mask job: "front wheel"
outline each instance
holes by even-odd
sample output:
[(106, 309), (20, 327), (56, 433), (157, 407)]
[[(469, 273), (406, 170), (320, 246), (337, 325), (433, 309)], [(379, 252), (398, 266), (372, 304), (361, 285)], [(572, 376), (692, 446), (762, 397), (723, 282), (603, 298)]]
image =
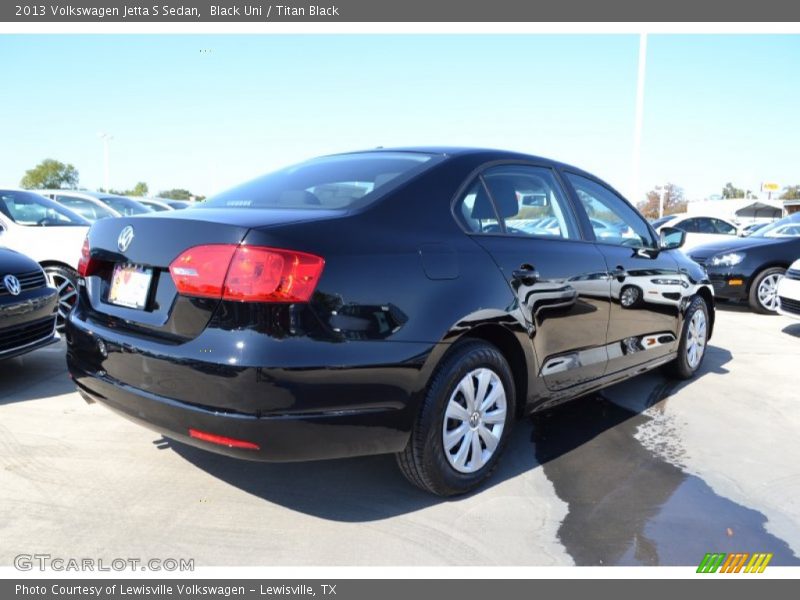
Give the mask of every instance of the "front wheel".
[(56, 327), (59, 332), (64, 330), (67, 317), (77, 301), (78, 291), (77, 285), (78, 275), (75, 271), (67, 267), (58, 266), (53, 266), (43, 267), (50, 286), (56, 288), (58, 295), (58, 309), (56, 321)]
[(704, 299), (699, 296), (695, 296), (685, 313), (678, 352), (678, 357), (667, 366), (668, 373), (678, 379), (689, 379), (694, 375), (701, 365), (706, 353), (709, 328), (709, 317), (708, 308)]
[(480, 340), (471, 340), (455, 345), (433, 376), (406, 448), (396, 456), (401, 470), (410, 482), (424, 490), (440, 496), (449, 496), (466, 493), (476, 488), (493, 472), (508, 440), (515, 413), (515, 393), (511, 371), (506, 360), (496, 347)]
[(778, 267), (773, 267), (761, 271), (755, 278), (752, 283), (748, 298), (751, 309), (756, 312), (763, 314), (776, 314), (779, 307), (778, 289), (778, 285), (785, 273), (785, 269)]

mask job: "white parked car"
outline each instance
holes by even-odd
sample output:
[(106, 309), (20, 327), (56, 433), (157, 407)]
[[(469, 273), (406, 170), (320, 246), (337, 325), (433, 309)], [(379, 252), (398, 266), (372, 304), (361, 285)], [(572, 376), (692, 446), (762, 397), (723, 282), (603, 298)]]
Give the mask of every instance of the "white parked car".
[(62, 330), (67, 315), (77, 299), (77, 268), (82, 248), (90, 223), (74, 211), (38, 194), (26, 191), (0, 190), (0, 245), (28, 255), (42, 266), (51, 285), (58, 290), (59, 300), (57, 327)]
[(95, 200), (112, 209), (117, 215), (130, 216), (152, 213), (152, 209), (130, 198), (113, 194), (83, 190), (34, 190), (39, 194), (62, 203), (65, 198), (73, 199), (78, 198), (82, 198), (86, 200)]
[(122, 216), (121, 214), (95, 197), (85, 193), (69, 190), (34, 190), (39, 194), (51, 199), (79, 214), (91, 222), (105, 218)]
[(739, 233), (737, 226), (731, 222), (717, 217), (697, 216), (680, 213), (663, 217), (652, 222), (652, 225), (659, 233), (662, 227), (672, 227), (680, 229), (686, 232), (686, 238), (682, 249), (685, 253), (698, 246), (723, 241), (737, 237)]
[(779, 313), (793, 318), (800, 319), (800, 259), (797, 259), (788, 269), (778, 284), (778, 294), (779, 302), (778, 311)]

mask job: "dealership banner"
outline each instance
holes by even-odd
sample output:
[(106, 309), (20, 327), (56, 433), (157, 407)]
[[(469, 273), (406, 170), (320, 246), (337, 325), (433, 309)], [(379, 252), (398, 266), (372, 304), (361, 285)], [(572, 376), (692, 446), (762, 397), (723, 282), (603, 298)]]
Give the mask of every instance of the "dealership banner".
[(177, 0), (173, 1), (135, 0), (116, 1), (112, 0), (17, 0), (0, 4), (0, 21), (33, 22), (284, 22), (680, 22), (783, 22), (800, 20), (800, 3), (777, 0), (715, 2), (691, 0), (672, 0), (668, 2), (643, 2), (639, 0), (571, 0), (564, 3), (541, 0), (495, 0), (480, 2), (465, 2), (453, 0), (407, 0), (399, 1), (357, 0), (320, 0), (316, 2), (281, 0), (275, 3), (258, 0)]
[[(519, 599), (543, 596), (602, 597), (604, 592), (622, 593), (626, 597), (641, 597), (650, 600), (669, 600), (698, 591), (696, 581), (682, 579), (666, 580), (643, 579), (622, 581), (610, 579), (534, 580), (459, 579), (455, 580), (288, 580), (188, 580), (178, 579), (130, 580), (27, 579), (0, 581), (0, 597), (9, 600), (207, 600), (223, 598), (238, 600), (267, 600), (278, 598), (285, 600), (405, 600), (411, 598), (456, 598), (460, 600)], [(793, 581), (788, 579), (765, 579), (759, 580), (722, 577), (713, 584), (705, 584), (706, 591), (725, 595), (726, 600), (772, 594), (777, 598), (784, 590), (788, 595)]]

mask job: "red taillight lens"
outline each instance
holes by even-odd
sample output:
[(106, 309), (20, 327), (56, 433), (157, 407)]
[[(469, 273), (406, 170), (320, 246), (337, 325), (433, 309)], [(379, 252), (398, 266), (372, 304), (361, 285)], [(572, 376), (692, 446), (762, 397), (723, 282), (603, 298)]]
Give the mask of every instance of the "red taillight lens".
[(90, 254), (90, 248), (88, 234), (83, 243), (81, 254), (78, 264), (78, 273), (83, 277), (87, 277), (93, 274), (98, 269), (98, 261), (93, 261)]
[(324, 259), (307, 253), (258, 246), (209, 245), (189, 248), (171, 263), (170, 272), (179, 294), (252, 302), (307, 302), (315, 290), (324, 266)]
[(169, 270), (178, 292), (185, 295), (200, 297), (221, 298), (225, 277), (233, 255), (237, 249), (237, 245), (208, 245), (194, 247), (185, 251), (170, 264)]
[(190, 437), (204, 441), (233, 448), (249, 449), (254, 450), (259, 450), (260, 446), (256, 443), (218, 435), (190, 428), (189, 433)]

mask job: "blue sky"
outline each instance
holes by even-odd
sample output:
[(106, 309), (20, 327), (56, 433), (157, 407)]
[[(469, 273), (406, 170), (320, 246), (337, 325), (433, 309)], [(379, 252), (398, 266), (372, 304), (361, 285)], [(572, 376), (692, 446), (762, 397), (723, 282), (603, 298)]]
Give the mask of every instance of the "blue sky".
[[(584, 167), (630, 195), (639, 35), (305, 35), (0, 35), (0, 60), (4, 92), (0, 117), (0, 186), (17, 186), (25, 171), (47, 157), (74, 164), (80, 172), (82, 186), (94, 188), (103, 184), (102, 130), (111, 133), (111, 187), (124, 189), (144, 180), (153, 192), (178, 186), (206, 196), (278, 167), (321, 154), (383, 145), (466, 145), (505, 148), (546, 156)], [(763, 180), (800, 184), (800, 35), (649, 35), (640, 179), (643, 190), (668, 181), (682, 186), (690, 198), (717, 193), (727, 180), (755, 190)]]

